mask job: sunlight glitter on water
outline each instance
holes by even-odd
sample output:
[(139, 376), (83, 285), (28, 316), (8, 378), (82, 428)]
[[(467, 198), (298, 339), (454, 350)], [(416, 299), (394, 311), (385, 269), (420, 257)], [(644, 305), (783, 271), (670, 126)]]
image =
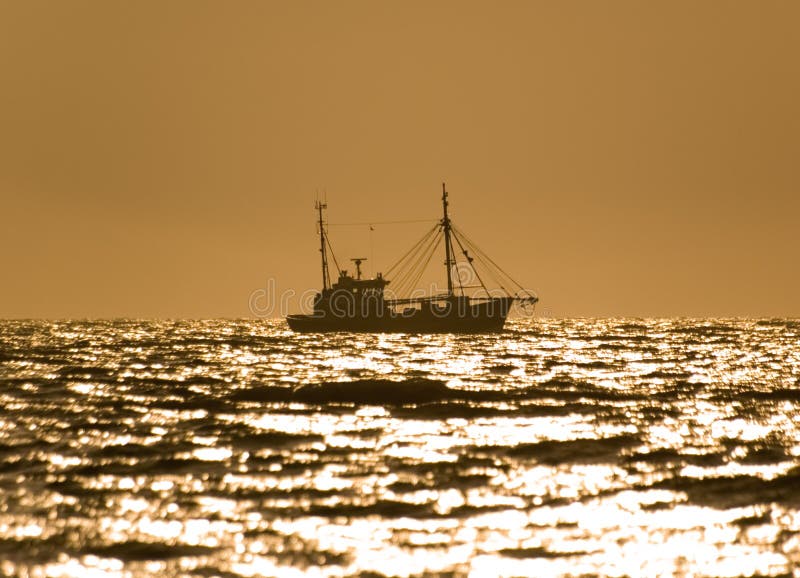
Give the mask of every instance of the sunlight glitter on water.
[(512, 322), (507, 333), (475, 336), (330, 335), (323, 338), (291, 334), (279, 323), (238, 321), (3, 322), (0, 353), (0, 573), (14, 576), (347, 575), (409, 576), (443, 571), (454, 575), (778, 576), (800, 566), (800, 466), (800, 324), (790, 320), (549, 320)]

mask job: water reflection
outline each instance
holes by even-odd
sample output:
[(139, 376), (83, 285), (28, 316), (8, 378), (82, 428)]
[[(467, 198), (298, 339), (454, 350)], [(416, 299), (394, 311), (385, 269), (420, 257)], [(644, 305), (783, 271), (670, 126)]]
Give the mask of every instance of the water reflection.
[(440, 572), (458, 575), (703, 575), (714, 576), (783, 575), (800, 565), (800, 511), (798, 505), (800, 438), (800, 324), (791, 320), (549, 321), (513, 323), (508, 333), (473, 337), (372, 335), (311, 337), (289, 334), (281, 324), (228, 321), (182, 322), (4, 322), (0, 327), (0, 573), (19, 576), (280, 575), (409, 575)]

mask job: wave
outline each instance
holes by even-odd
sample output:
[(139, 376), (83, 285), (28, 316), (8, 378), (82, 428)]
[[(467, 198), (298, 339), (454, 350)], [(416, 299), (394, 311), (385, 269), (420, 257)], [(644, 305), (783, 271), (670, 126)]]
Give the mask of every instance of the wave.
[[(443, 560), (461, 548), (521, 569), (519, 561), (602, 574), (613, 562), (585, 544), (610, 539), (633, 524), (644, 546), (666, 532), (680, 540), (697, 538), (696, 527), (722, 526), (732, 556), (785, 552), (800, 508), (800, 473), (796, 457), (800, 400), (796, 320), (587, 320), (511, 322), (519, 331), (480, 336), (293, 336), (281, 323), (230, 321), (0, 322), (0, 511), (0, 567), (22, 575), (47, 575), (46, 565), (63, 554), (82, 562), (88, 555), (122, 560), (124, 573), (137, 574), (156, 560), (163, 574), (225, 575), (252, 553), (297, 573), (332, 563), (350, 575), (377, 576), (383, 559), (401, 550)], [(103, 532), (98, 520), (124, 520), (136, 529), (144, 518), (169, 521), (207, 520), (211, 524), (197, 540), (131, 531)], [(347, 542), (340, 553), (308, 538), (340, 531), (347, 524), (392, 529)], [(688, 505), (696, 519), (686, 533), (670, 524)], [(603, 509), (630, 505), (638, 516), (602, 516)], [(440, 573), (458, 574), (462, 567), (444, 562)], [(18, 529), (41, 527), (40, 536), (22, 536)], [(681, 560), (687, 573), (701, 573), (689, 558)], [(699, 537), (703, 547), (721, 547), (709, 537)], [(746, 535), (765, 523), (770, 534)], [(364, 557), (377, 560), (374, 567), (359, 566)], [(463, 527), (476, 530), (461, 543)]]
[(790, 470), (785, 474), (769, 480), (750, 475), (724, 476), (699, 478), (683, 476), (674, 477), (652, 484), (651, 488), (667, 489), (686, 493), (690, 502), (720, 509), (727, 509), (757, 504), (781, 503), (787, 505), (800, 506), (800, 494), (797, 489), (800, 485), (800, 465)]
[(614, 463), (618, 461), (622, 451), (642, 445), (642, 438), (631, 433), (603, 438), (586, 438), (560, 441), (556, 440), (548, 440), (532, 443), (525, 443), (514, 446), (477, 446), (471, 449), (479, 454), (485, 454), (500, 455), (520, 459), (531, 460), (548, 465), (557, 465), (565, 463)]
[(649, 394), (600, 386), (567, 377), (558, 377), (539, 384), (524, 387), (489, 389), (466, 389), (451, 387), (439, 380), (422, 377), (414, 377), (407, 379), (369, 378), (345, 381), (326, 381), (314, 384), (305, 384), (293, 388), (277, 386), (262, 386), (238, 389), (229, 396), (235, 401), (265, 402), (296, 402), (316, 405), (341, 404), (396, 406), (456, 402), (521, 402), (547, 399), (565, 401), (587, 400), (602, 401), (641, 401), (650, 398)]

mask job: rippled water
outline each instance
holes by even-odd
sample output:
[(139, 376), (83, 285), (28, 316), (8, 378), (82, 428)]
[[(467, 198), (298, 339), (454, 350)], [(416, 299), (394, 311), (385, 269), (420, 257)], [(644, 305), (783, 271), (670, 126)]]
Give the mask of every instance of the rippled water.
[(510, 322), (506, 333), (480, 336), (426, 335), (296, 335), (278, 321), (122, 321), (98, 322), (0, 322), (0, 573), (13, 576), (261, 576), (324, 575), (401, 576), (416, 575), (535, 576), (548, 575), (713, 576), (792, 575), (800, 561), (800, 322), (787, 320), (548, 320)]

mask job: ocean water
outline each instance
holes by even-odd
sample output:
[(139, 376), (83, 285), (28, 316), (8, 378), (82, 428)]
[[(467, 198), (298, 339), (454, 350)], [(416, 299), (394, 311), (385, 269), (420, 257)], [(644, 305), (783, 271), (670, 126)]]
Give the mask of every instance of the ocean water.
[(297, 335), (279, 321), (0, 321), (0, 574), (11, 576), (219, 576), (225, 578), (259, 576), (799, 576), (800, 568), (800, 322), (791, 320), (579, 320), (510, 320), (507, 332), (488, 335)]

